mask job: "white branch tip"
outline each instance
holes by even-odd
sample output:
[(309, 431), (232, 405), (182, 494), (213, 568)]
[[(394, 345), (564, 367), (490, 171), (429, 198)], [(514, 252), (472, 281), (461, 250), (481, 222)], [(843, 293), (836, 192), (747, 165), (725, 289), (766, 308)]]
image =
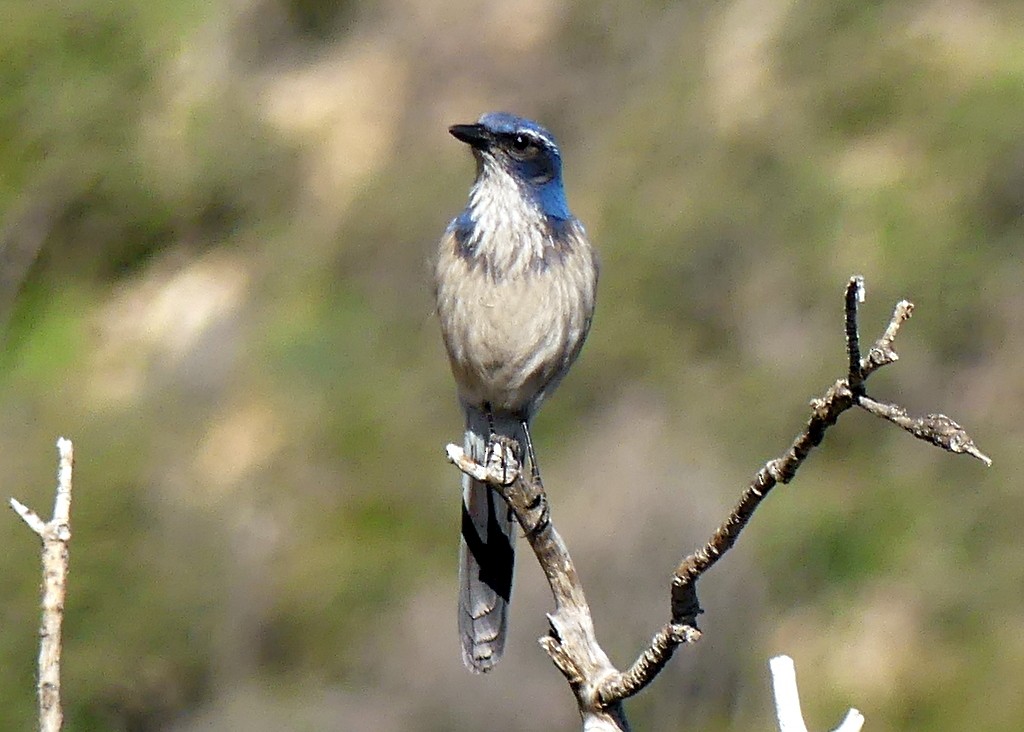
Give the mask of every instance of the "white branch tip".
[(834, 732), (860, 732), (865, 722), (864, 716), (856, 708), (851, 708), (840, 725)]
[(23, 520), (28, 525), (30, 529), (41, 537), (43, 536), (46, 529), (46, 523), (33, 511), (13, 497), (9, 499), (9, 504), (13, 509)]
[[(772, 677), (773, 695), (775, 699), (777, 720), (780, 732), (808, 732), (801, 712), (796, 676), (795, 665), (791, 657), (781, 655), (770, 659), (769, 664)], [(865, 720), (863, 716), (857, 709), (850, 709), (840, 725), (833, 732), (860, 732)]]
[(478, 481), (499, 485), (511, 485), (518, 478), (520, 467), (511, 450), (506, 445), (496, 446), (491, 455), (489, 464), (485, 466), (478, 463), (466, 454), (463, 448), (453, 444), (447, 444), (446, 449), (447, 459), (466, 474)]

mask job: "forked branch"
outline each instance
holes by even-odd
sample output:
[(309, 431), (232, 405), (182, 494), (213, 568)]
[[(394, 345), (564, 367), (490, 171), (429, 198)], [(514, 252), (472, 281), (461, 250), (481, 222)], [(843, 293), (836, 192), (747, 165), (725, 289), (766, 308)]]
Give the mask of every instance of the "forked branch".
[(59, 732), (62, 726), (63, 717), (60, 693), (60, 668), (62, 645), (62, 624), (65, 602), (69, 555), (68, 546), (71, 537), (70, 515), (73, 460), (73, 446), (70, 440), (60, 438), (57, 442), (59, 461), (58, 480), (52, 520), (44, 521), (33, 511), (15, 499), (10, 498), (10, 505), (42, 541), (43, 584), (42, 589), (42, 619), (40, 627), (40, 649), (38, 663), (38, 683), (39, 729), (43, 732)]
[[(772, 658), (769, 663), (772, 679), (773, 695), (776, 707), (776, 718), (780, 732), (808, 732), (800, 704), (795, 665), (791, 657), (783, 655)], [(860, 732), (866, 718), (856, 709), (851, 708), (840, 724), (833, 732)]]
[(515, 445), (503, 444), (493, 451), (490, 465), (475, 464), (458, 446), (448, 445), (448, 459), (474, 478), (490, 483), (511, 507), (521, 525), (548, 580), (555, 601), (555, 612), (548, 616), (552, 630), (540, 642), (573, 689), (586, 730), (628, 730), (621, 701), (644, 689), (667, 663), (679, 645), (696, 641), (701, 636), (695, 620), (701, 612), (695, 582), (728, 551), (765, 497), (777, 484), (790, 482), (801, 465), (842, 413), (856, 405), (905, 429), (915, 436), (952, 452), (969, 454), (989, 465), (992, 461), (976, 447), (969, 436), (955, 421), (941, 414), (912, 419), (901, 407), (872, 399), (866, 392), (866, 381), (875, 370), (899, 360), (893, 344), (902, 325), (909, 319), (914, 306), (906, 301), (898, 302), (885, 332), (862, 357), (857, 310), (865, 294), (863, 277), (851, 277), (844, 294), (848, 373), (811, 404), (811, 414), (805, 427), (783, 455), (767, 462), (755, 475), (730, 513), (703, 547), (684, 558), (676, 568), (671, 583), (671, 617), (627, 671), (617, 671), (597, 642), (590, 611), (568, 550), (553, 525), (543, 485), (523, 475), (515, 461)]

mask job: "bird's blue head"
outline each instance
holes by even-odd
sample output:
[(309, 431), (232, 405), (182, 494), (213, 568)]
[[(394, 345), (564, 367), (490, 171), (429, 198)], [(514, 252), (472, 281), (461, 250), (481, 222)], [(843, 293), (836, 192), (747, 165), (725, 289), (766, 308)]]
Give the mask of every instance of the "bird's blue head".
[(477, 181), (492, 176), (512, 179), (521, 193), (537, 204), (546, 216), (559, 219), (571, 219), (564, 192), (561, 173), (561, 154), (552, 134), (536, 122), (507, 113), (495, 112), (482, 115), (476, 124), (453, 125), (448, 129), (452, 135), (470, 146), (477, 161)]

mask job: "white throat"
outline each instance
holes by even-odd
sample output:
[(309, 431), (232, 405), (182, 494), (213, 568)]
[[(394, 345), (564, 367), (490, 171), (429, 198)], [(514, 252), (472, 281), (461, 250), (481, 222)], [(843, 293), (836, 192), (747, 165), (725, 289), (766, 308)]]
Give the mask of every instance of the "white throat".
[(471, 241), (478, 256), (486, 257), (493, 271), (513, 277), (529, 269), (531, 261), (543, 257), (548, 229), (545, 215), (538, 205), (522, 192), (519, 182), (501, 167), (487, 165), (471, 190), (469, 200), (469, 210), (475, 225)]

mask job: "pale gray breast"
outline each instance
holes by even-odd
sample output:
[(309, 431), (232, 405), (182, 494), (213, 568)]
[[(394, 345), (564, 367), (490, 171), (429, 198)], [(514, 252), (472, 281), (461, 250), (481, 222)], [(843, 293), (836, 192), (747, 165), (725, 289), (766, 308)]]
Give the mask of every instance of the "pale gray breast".
[[(494, 408), (516, 411), (532, 407), (557, 384), (578, 353), (588, 329), (593, 310), (597, 275), (593, 255), (577, 222), (572, 222), (558, 252), (535, 248), (536, 256), (518, 260), (515, 268), (496, 278), (490, 264), (479, 258), (487, 254), (476, 249), (469, 257), (456, 232), (450, 231), (441, 244), (436, 273), (438, 313), (452, 366), (462, 399), (473, 404), (491, 403)], [(516, 242), (519, 252), (530, 251), (533, 243)]]

